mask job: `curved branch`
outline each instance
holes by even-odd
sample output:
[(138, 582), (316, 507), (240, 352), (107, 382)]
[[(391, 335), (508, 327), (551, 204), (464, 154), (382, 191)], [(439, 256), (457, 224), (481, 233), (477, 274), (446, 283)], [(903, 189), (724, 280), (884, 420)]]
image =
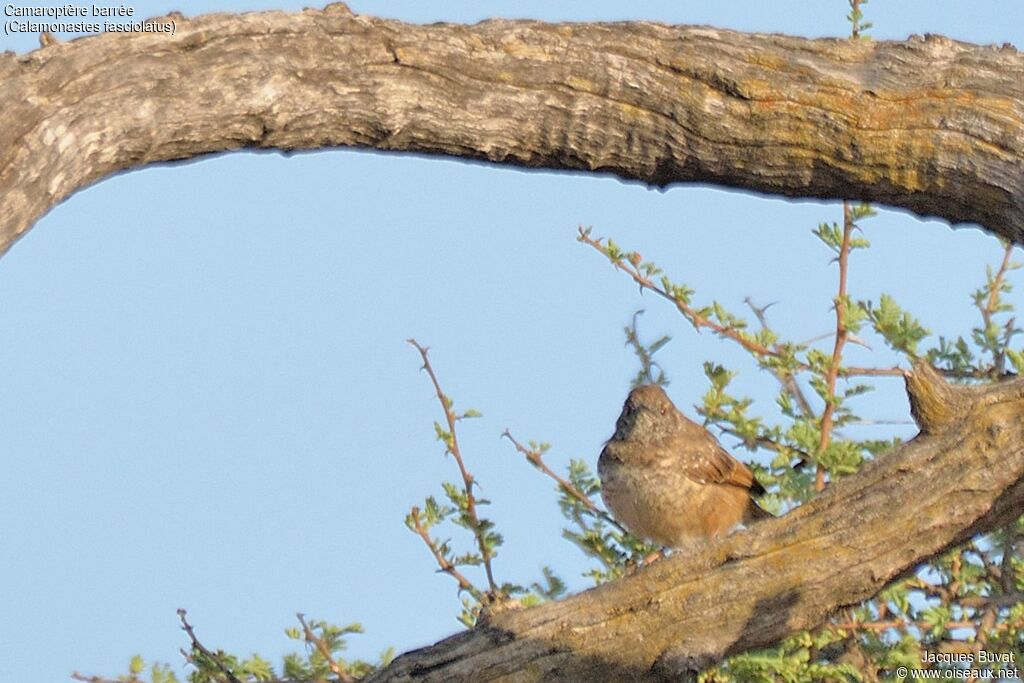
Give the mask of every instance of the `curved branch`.
[[(354, 15), (342, 4), (319, 10), (178, 18), (176, 35), (101, 35), (48, 46), (25, 56), (0, 55), (0, 251), (5, 250), (51, 207), (81, 188), (122, 170), (241, 148), (302, 150), (341, 146), (448, 155), (523, 166), (603, 172), (656, 185), (700, 181), (790, 196), (850, 198), (881, 202), (955, 222), (974, 221), (1017, 243), (1024, 243), (1024, 59), (1012, 48), (975, 47), (936, 36), (881, 43), (804, 39), (642, 23), (554, 24), (524, 21), (418, 26)], [(973, 390), (947, 388), (921, 370), (909, 384), (924, 434), (791, 514), (708, 546), (699, 553), (656, 563), (631, 578), (533, 609), (496, 613), (482, 626), (397, 660), (372, 680), (670, 680), (729, 654), (775, 641), (793, 630), (814, 626), (840, 606), (858, 602), (928, 557), (1017, 516), (1024, 505), (1024, 380)]]
[(893, 205), (953, 222), (974, 221), (1014, 242), (1024, 243), (1024, 60), (1013, 47), (978, 47), (934, 36), (898, 42), (815, 40), (649, 23), (571, 24), (494, 20), (471, 26), (444, 24), (421, 26), (355, 15), (340, 2), (321, 10), (210, 15), (188, 20), (176, 14), (176, 34), (105, 34), (47, 46), (24, 56), (0, 54), (0, 254), (49, 209), (79, 189), (122, 170), (242, 148), (305, 150), (342, 146), (448, 155), (530, 167), (601, 172), (660, 186), (678, 182), (705, 182), (788, 196), (860, 199)]
[(905, 446), (870, 463), (859, 474), (834, 482), (823, 495), (793, 512), (706, 546), (695, 554), (659, 561), (634, 575), (558, 602), (529, 609), (498, 613), (480, 627), (400, 657), (369, 681), (454, 681), (619, 680), (676, 681), (731, 654), (772, 643), (797, 630), (815, 627), (839, 608), (862, 601), (924, 561), (980, 532), (990, 531), (1017, 518), (1024, 507), (1024, 379), (977, 389), (951, 386), (924, 365), (908, 377), (908, 390), (921, 409), (922, 435)]

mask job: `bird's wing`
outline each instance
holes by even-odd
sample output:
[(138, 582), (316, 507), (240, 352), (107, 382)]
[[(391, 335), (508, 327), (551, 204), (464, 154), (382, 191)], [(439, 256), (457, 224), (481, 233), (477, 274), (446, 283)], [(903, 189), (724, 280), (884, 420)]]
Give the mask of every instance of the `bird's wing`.
[(761, 484), (755, 479), (751, 470), (743, 463), (724, 450), (713, 437), (705, 432), (706, 439), (696, 448), (691, 444), (688, 450), (692, 451), (694, 457), (688, 458), (685, 472), (688, 477), (700, 483), (729, 485), (749, 489), (753, 495), (762, 495), (765, 491)]

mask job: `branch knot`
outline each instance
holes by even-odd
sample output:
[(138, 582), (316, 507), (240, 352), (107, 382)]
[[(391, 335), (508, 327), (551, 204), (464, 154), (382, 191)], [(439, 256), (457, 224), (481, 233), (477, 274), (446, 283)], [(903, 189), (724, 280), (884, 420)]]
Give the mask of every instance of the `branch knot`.
[(955, 389), (929, 364), (923, 360), (916, 360), (913, 366), (913, 370), (904, 374), (911, 411), (922, 434), (935, 433), (951, 423), (956, 416), (955, 405), (957, 403)]

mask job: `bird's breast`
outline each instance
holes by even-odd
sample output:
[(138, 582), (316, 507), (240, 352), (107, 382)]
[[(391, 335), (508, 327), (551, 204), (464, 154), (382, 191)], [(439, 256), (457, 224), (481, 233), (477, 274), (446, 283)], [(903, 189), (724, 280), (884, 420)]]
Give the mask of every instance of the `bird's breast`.
[(703, 535), (699, 506), (702, 486), (686, 477), (678, 468), (643, 466), (624, 462), (610, 454), (603, 453), (597, 466), (602, 485), (602, 498), (614, 517), (633, 534), (666, 546), (677, 547)]

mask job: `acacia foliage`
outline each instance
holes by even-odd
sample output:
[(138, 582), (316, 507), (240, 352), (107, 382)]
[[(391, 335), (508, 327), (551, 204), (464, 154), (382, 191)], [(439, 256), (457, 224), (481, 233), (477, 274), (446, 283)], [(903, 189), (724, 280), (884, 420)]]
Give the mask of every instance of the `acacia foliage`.
[[(898, 367), (853, 367), (843, 362), (846, 347), (872, 334), (910, 362), (924, 358), (957, 383), (997, 382), (1024, 372), (1024, 352), (1011, 301), (1011, 273), (1020, 267), (1008, 242), (970, 298), (980, 317), (975, 327), (958, 335), (934, 334), (887, 293), (875, 299), (856, 299), (846, 288), (853, 253), (871, 247), (859, 223), (875, 214), (870, 205), (845, 202), (841, 221), (820, 223), (811, 233), (833, 254), (839, 277), (833, 302), (834, 333), (823, 340), (793, 341), (771, 325), (766, 308), (747, 298), (750, 320), (717, 301), (697, 302), (696, 289), (667, 275), (658, 265), (608, 239), (594, 238), (590, 228), (580, 228), (578, 240), (602, 254), (639, 287), (659, 295), (696, 329), (706, 329), (748, 353), (753, 371), (769, 373), (778, 383), (773, 407), (732, 389), (739, 371), (711, 361), (703, 364), (708, 387), (697, 410), (705, 423), (733, 447), (749, 451), (757, 478), (769, 492), (760, 503), (778, 515), (805, 503), (837, 479), (856, 473), (864, 463), (899, 444), (899, 438), (857, 438), (864, 420), (856, 400), (902, 372)], [(970, 671), (982, 676), (1019, 668), (1024, 659), (1024, 516), (1000, 530), (975, 538), (918, 568), (911, 577), (892, 583), (871, 600), (842, 611), (818, 629), (794, 634), (775, 646), (734, 656), (699, 675), (704, 683), (759, 681), (899, 681), (902, 667)], [(442, 482), (442, 496), (429, 496), (406, 515), (405, 525), (424, 542), (439, 570), (456, 581), (459, 599), (458, 621), (470, 628), (488, 611), (529, 606), (565, 595), (567, 582), (552, 568), (544, 567), (538, 580), (526, 583), (499, 582), (492, 566), (504, 540), (485, 512), (489, 501), (477, 495), (478, 485), (458, 444), (458, 429), (465, 420), (480, 416), (473, 408), (458, 413), (431, 366), (426, 348), (412, 339), (437, 394), (444, 420), (434, 423), (435, 436), (458, 467), (458, 482)], [(304, 651), (287, 655), (277, 667), (259, 655), (244, 657), (205, 648), (180, 612), (190, 643), (182, 652), (190, 666), (189, 683), (276, 681), (354, 681), (388, 664), (395, 652), (389, 648), (374, 662), (345, 659), (347, 637), (362, 631), (358, 623), (342, 626), (297, 615), (301, 627), (286, 628), (287, 637), (304, 643)], [(600, 505), (600, 484), (586, 460), (573, 459), (561, 475), (544, 460), (551, 444), (533, 441), (523, 444), (507, 431), (504, 435), (525, 460), (554, 481), (558, 506), (566, 522), (562, 535), (592, 561), (585, 574), (595, 585), (618, 579), (661, 550), (627, 532)], [(633, 384), (670, 382), (655, 355), (670, 339), (668, 334), (644, 343), (636, 314), (624, 333), (640, 364)], [(126, 673), (114, 679), (73, 674), (82, 681), (144, 683), (180, 683), (170, 666), (133, 657)], [(865, 39), (864, 0), (850, 0), (851, 40)], [(465, 531), (465, 547), (446, 536), (453, 526)]]

